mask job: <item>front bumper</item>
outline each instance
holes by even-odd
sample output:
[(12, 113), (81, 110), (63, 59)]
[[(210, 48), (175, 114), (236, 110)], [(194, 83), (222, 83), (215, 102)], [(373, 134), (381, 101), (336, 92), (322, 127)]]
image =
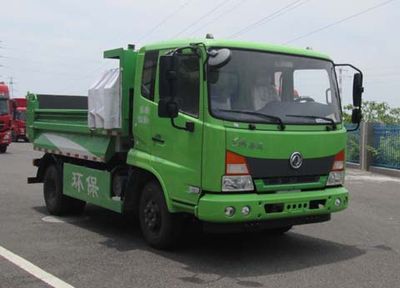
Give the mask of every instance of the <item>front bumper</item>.
[[(199, 220), (216, 223), (232, 223), (261, 221), (275, 219), (327, 214), (344, 210), (348, 205), (348, 191), (343, 187), (335, 187), (303, 192), (299, 191), (293, 192), (283, 192), (271, 194), (258, 194), (254, 193), (248, 194), (206, 194), (202, 196), (196, 208), (196, 216)], [(231, 206), (235, 208), (236, 212), (233, 216), (226, 216), (224, 212), (227, 206)], [(240, 212), (244, 206), (250, 206), (250, 214), (244, 215)], [(340, 199), (340, 205), (336, 205), (337, 199)]]
[(0, 132), (0, 145), (9, 145), (11, 142), (11, 132), (7, 130), (7, 131), (4, 132)]
[(26, 135), (26, 130), (22, 128), (18, 129), (18, 132), (16, 133), (18, 137), (25, 137)]

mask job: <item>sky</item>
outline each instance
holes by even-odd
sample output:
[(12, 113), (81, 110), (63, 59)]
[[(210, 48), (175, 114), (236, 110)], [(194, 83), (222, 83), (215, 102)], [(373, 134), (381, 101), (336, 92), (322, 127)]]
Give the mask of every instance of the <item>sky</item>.
[[(106, 69), (118, 66), (115, 60), (102, 60), (102, 51), (134, 44), (138, 47), (158, 41), (179, 38), (203, 37), (210, 32), (215, 38), (232, 39), (288, 45), (301, 48), (310, 47), (314, 50), (328, 54), (337, 63), (350, 63), (358, 67), (364, 72), (365, 100), (383, 101), (394, 107), (400, 107), (400, 9), (400, 0), (245, 0), (108, 0), (87, 1), (78, 0), (0, 0), (0, 81), (13, 82), (13, 97), (24, 97), (27, 92), (72, 95), (87, 95), (88, 88)], [(343, 72), (343, 103), (349, 103), (351, 99), (350, 86), (352, 75), (351, 70)]]

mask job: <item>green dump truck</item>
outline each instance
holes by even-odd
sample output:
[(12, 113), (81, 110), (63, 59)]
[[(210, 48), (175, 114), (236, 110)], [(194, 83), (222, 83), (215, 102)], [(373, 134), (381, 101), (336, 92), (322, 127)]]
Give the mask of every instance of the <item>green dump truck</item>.
[[(36, 176), (28, 178), (28, 183), (43, 183), (45, 203), (50, 214), (59, 215), (82, 211), (87, 202), (117, 212), (138, 217), (144, 237), (149, 244), (158, 248), (168, 248), (175, 244), (187, 219), (196, 219), (210, 232), (268, 230), (284, 233), (294, 225), (327, 221), (332, 213), (345, 209), (348, 205), (348, 192), (344, 186), (346, 131), (342, 119), (341, 103), (334, 64), (328, 56), (311, 50), (255, 43), (206, 39), (195, 41), (176, 40), (147, 45), (136, 51), (135, 46), (105, 51), (103, 57), (118, 60), (119, 67), (106, 72), (90, 89), (88, 97), (28, 94), (27, 130), (34, 149), (45, 153), (43, 157), (32, 162), (38, 168)], [(342, 64), (355, 68), (353, 88), (353, 122), (359, 124), (361, 117), (362, 72), (350, 64)]]

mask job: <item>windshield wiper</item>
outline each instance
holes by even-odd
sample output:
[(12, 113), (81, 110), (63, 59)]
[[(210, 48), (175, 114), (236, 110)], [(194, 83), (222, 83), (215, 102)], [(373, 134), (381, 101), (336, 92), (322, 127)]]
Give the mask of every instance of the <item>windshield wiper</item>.
[[(337, 128), (337, 126), (334, 120), (330, 118), (321, 116), (309, 115), (294, 115), (288, 114), (290, 115), (284, 115), (287, 117), (307, 118), (310, 119), (321, 119), (330, 122), (330, 123), (332, 126), (332, 130), (336, 130)], [(328, 127), (327, 125), (327, 128), (329, 131)]]
[(285, 126), (281, 118), (276, 116), (261, 113), (250, 111), (242, 110), (238, 110), (220, 109), (216, 109), (219, 111), (224, 112), (228, 112), (245, 114), (249, 115), (258, 116), (264, 118), (275, 120), (278, 124), (279, 129), (282, 131), (285, 129)]

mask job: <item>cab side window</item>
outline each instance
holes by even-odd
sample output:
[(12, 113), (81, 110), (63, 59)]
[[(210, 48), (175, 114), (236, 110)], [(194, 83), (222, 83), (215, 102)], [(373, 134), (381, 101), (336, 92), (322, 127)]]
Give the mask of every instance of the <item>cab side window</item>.
[(156, 75), (157, 67), (158, 56), (159, 52), (157, 51), (149, 51), (145, 53), (143, 69), (142, 73), (141, 92), (142, 96), (152, 101), (154, 101), (154, 92)]
[(181, 55), (179, 61), (179, 65), (177, 71), (178, 78), (176, 90), (176, 95), (175, 99), (178, 104), (181, 111), (192, 116), (198, 117), (199, 113), (199, 100), (200, 78), (200, 70), (199, 59), (197, 55)]

